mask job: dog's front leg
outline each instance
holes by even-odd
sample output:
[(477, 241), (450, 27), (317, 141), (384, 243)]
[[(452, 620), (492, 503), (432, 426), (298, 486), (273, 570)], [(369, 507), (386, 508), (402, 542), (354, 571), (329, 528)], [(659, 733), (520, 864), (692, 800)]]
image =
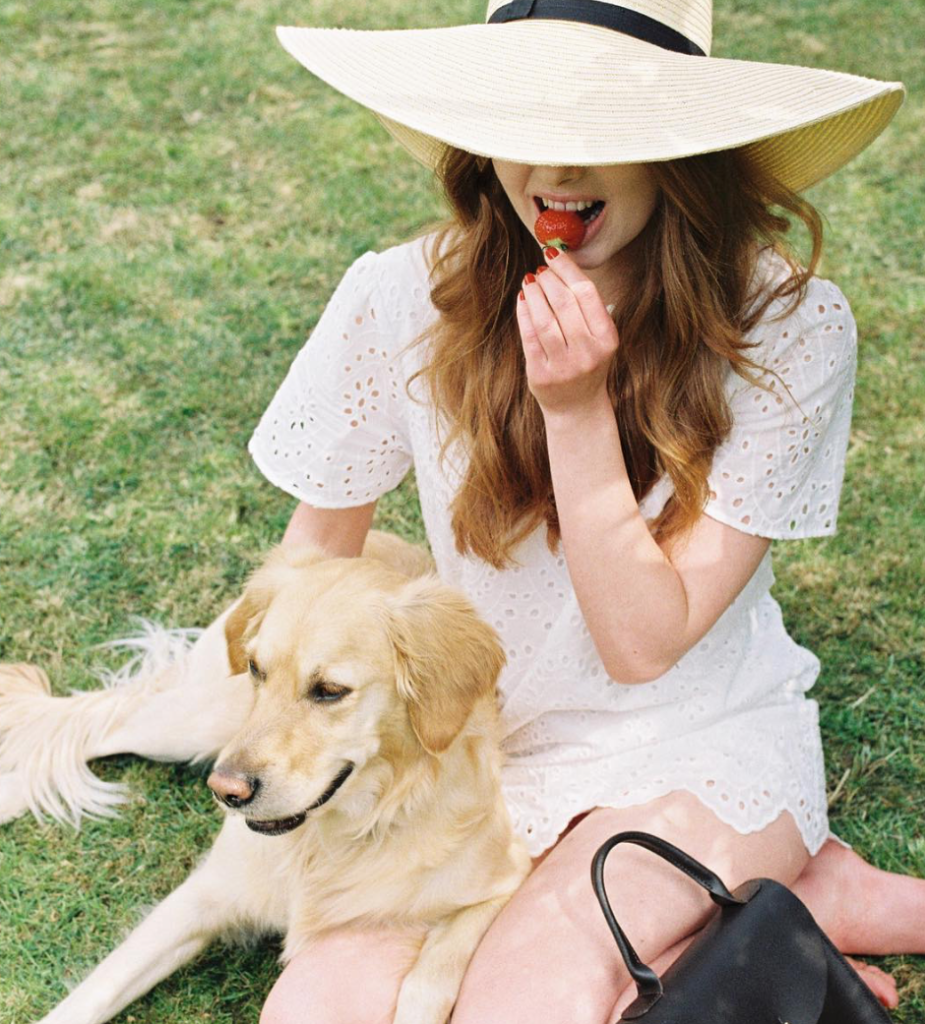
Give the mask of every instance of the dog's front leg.
[(435, 926), (428, 933), (417, 960), (402, 982), (393, 1024), (446, 1024), (458, 995), (464, 974), (475, 950), (489, 926), (509, 899), (509, 894), (468, 907)]
[(116, 950), (107, 957), (70, 995), (42, 1020), (41, 1024), (102, 1024), (195, 956), (230, 924), (229, 893), (208, 861), (153, 910)]

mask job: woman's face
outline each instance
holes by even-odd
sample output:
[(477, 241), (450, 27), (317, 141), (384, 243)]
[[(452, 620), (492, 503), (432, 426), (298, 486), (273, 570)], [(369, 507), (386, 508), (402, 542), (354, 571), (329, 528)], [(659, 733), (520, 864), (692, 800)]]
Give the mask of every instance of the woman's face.
[(658, 190), (651, 172), (646, 164), (626, 164), (586, 167), (540, 166), (493, 160), (494, 169), (515, 211), (532, 234), (536, 220), (549, 204), (588, 202), (603, 203), (599, 213), (586, 224), (586, 236), (580, 248), (569, 252), (573, 259), (599, 286), (610, 281), (617, 284), (632, 257), (630, 245), (638, 236), (649, 220), (656, 206)]

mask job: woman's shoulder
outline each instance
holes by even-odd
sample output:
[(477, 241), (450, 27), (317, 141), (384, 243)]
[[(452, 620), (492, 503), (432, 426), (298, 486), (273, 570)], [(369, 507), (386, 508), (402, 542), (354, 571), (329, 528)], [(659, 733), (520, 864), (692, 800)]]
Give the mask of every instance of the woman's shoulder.
[[(843, 360), (852, 353), (857, 339), (855, 322), (847, 299), (839, 286), (829, 279), (815, 276), (809, 278), (801, 298), (795, 303), (793, 295), (773, 298), (759, 320), (744, 336), (751, 347), (746, 354), (760, 365), (777, 369), (773, 364), (782, 361), (787, 357), (799, 357), (802, 349), (805, 362), (822, 348)], [(788, 263), (776, 252), (765, 250), (759, 258), (756, 271), (765, 294), (786, 282), (792, 272)]]
[[(728, 402), (734, 419), (728, 435), (715, 452), (709, 479), (711, 497), (704, 509), (711, 517), (747, 533), (778, 540), (834, 534), (848, 446), (857, 362), (857, 338), (853, 319), (843, 292), (829, 280), (811, 277), (800, 302), (787, 312), (794, 299), (775, 300), (746, 339), (755, 344), (745, 354), (764, 369), (754, 382), (730, 368)], [(767, 268), (769, 274), (790, 275), (784, 260)]]
[(431, 311), (430, 294), (430, 271), (436, 234), (432, 232), (380, 250), (369, 250), (357, 259), (347, 272), (349, 276), (366, 277), (365, 287), (371, 295), (376, 295), (389, 321), (423, 321)]
[(437, 233), (432, 231), (425, 234), (421, 234), (403, 242), (378, 250), (370, 250), (359, 259), (368, 260), (382, 280), (397, 280), (415, 282), (429, 279)]
[[(816, 275), (808, 279), (804, 293), (799, 302), (795, 304), (792, 295), (773, 299), (751, 333), (765, 333), (769, 328), (781, 326), (785, 332), (789, 328), (805, 329), (811, 328), (821, 322), (839, 322), (846, 324), (853, 321), (849, 303), (839, 286), (831, 280)], [(792, 275), (792, 268), (779, 253), (766, 248), (759, 256), (756, 266), (756, 276), (762, 294), (775, 289), (786, 282)], [(793, 336), (792, 330), (787, 336)]]

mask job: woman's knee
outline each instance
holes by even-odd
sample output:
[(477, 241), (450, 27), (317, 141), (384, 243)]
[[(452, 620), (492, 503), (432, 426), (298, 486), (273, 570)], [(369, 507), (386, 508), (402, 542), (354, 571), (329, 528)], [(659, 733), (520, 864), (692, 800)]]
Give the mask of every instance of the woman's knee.
[[(785, 882), (799, 872), (805, 851), (790, 815), (751, 837), (738, 835), (689, 794), (674, 794), (645, 806), (618, 810), (598, 808), (571, 830), (541, 862), (487, 932), (468, 969), (453, 1018), (454, 1024), (517, 1024), (542, 1018), (552, 1024), (608, 1024), (615, 1004), (630, 980), (590, 885), (590, 865), (594, 852), (611, 834), (631, 828), (660, 834), (731, 877), (733, 886), (754, 875), (748, 866), (761, 867), (760, 872)], [(659, 858), (638, 847), (620, 846), (608, 857), (604, 879), (615, 914), (643, 959), (656, 960), (703, 925), (713, 910), (708, 895), (685, 876)]]
[[(537, 1018), (556, 1024), (606, 1024), (614, 1004), (629, 978), (598, 906), (589, 880), (592, 853), (608, 835), (622, 827), (603, 826), (590, 815), (555, 847), (538, 866), (495, 921), (475, 953), (463, 983), (453, 1020), (455, 1024), (532, 1024)], [(616, 913), (643, 950), (663, 950), (702, 921), (707, 909), (697, 897), (682, 893), (680, 902), (669, 896), (670, 913), (642, 915), (634, 899), (627, 904), (625, 879), (618, 879), (616, 869), (608, 863), (607, 874)], [(654, 885), (654, 867), (641, 862), (632, 869), (634, 897), (642, 887)]]
[(402, 980), (416, 959), (422, 942), (420, 934), (380, 929), (337, 929), (319, 939), (288, 963), (267, 998), (260, 1017), (260, 1024), (391, 1024)]

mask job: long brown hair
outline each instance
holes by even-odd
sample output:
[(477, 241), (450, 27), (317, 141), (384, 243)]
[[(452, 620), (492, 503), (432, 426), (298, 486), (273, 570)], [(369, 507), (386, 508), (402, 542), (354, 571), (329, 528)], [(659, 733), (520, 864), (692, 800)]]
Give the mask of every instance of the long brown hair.
[[(742, 151), (733, 150), (650, 164), (659, 192), (656, 209), (641, 236), (632, 305), (614, 315), (620, 339), (608, 380), (626, 466), (636, 499), (640, 501), (664, 472), (670, 476), (675, 492), (650, 528), (657, 541), (685, 532), (701, 514), (709, 493), (707, 481), (714, 453), (733, 425), (724, 386), (730, 365), (744, 379), (770, 390), (743, 370), (770, 371), (749, 359), (743, 335), (759, 321), (773, 300), (793, 297), (788, 310), (801, 302), (822, 250), (822, 224), (816, 209), (791, 190), (759, 173)], [(560, 537), (541, 410), (529, 390), (514, 309), (523, 276), (537, 266), (537, 242), (515, 214), (489, 160), (449, 147), (437, 171), (454, 218), (438, 227), (431, 253), (431, 298), (440, 317), (418, 341), (429, 349), (420, 371), (444, 426), (441, 455), (460, 442), (469, 459), (451, 508), (456, 547), (501, 568), (510, 564), (512, 547), (545, 521), (549, 547), (555, 552)], [(780, 253), (791, 273), (773, 289), (755, 278), (757, 257), (764, 247)], [(807, 227), (813, 247), (805, 269), (782, 239), (790, 228), (790, 213)]]

